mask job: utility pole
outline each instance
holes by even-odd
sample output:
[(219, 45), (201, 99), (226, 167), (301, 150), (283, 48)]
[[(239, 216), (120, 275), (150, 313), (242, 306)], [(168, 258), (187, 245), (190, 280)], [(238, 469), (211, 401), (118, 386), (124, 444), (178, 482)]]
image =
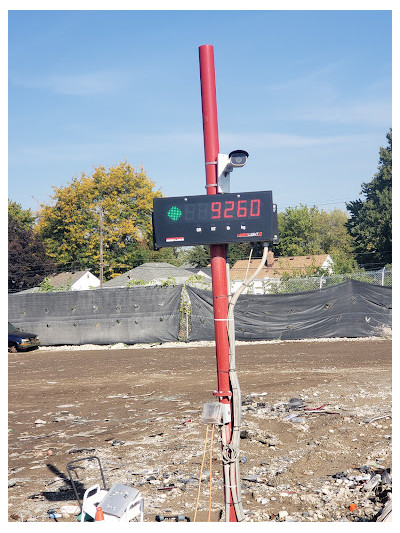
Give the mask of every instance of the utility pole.
[(100, 240), (100, 256), (99, 260), (100, 264), (100, 289), (103, 289), (103, 209), (101, 205), (99, 208), (99, 218), (100, 222), (99, 226)]
[[(227, 244), (212, 244), (210, 247), (215, 336), (216, 346), (217, 379), (218, 389), (214, 394), (221, 403), (231, 405), (232, 390), (230, 392), (229, 367), (229, 344), (227, 323), (228, 305), (228, 295), (226, 261)], [(199, 49), (203, 125), (207, 195), (216, 195), (218, 191), (217, 174), (217, 159), (219, 151), (218, 125), (215, 78), (214, 54), (213, 45), (201, 45)], [(225, 493), (225, 503), (229, 505), (229, 522), (237, 522), (237, 518), (233, 503), (232, 492), (229, 487), (229, 502)], [(232, 435), (232, 424), (228, 423), (226, 428), (228, 444)], [(228, 484), (224, 473), (224, 485)]]
[[(215, 342), (216, 346), (217, 390), (213, 393), (220, 403), (204, 404), (205, 414), (210, 408), (215, 414), (211, 417), (205, 415), (204, 419), (221, 426), (222, 460), (226, 522), (241, 522), (245, 519), (241, 499), (239, 454), (240, 448), (241, 407), (241, 394), (236, 371), (235, 352), (234, 307), (239, 296), (266, 264), (269, 242), (278, 243), (278, 230), (277, 209), (272, 198), (272, 191), (230, 193), (230, 182), (229, 175), (234, 169), (245, 165), (249, 156), (247, 151), (240, 149), (234, 150), (227, 154), (219, 153), (219, 146), (214, 57), (213, 45), (201, 45), (199, 49), (200, 74), (207, 195), (158, 198), (153, 200), (153, 232), (155, 249), (178, 245), (210, 245)], [(230, 291), (229, 270), (227, 262), (227, 247), (229, 242), (264, 242), (264, 247), (262, 260), (256, 270), (231, 297)]]

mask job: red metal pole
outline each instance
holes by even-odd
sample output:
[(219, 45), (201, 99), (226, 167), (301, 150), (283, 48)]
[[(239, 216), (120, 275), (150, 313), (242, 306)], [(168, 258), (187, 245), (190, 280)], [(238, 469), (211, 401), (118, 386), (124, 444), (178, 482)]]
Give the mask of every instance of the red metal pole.
[[(210, 246), (215, 337), (218, 391), (214, 394), (219, 397), (222, 403), (231, 404), (231, 395), (229, 377), (229, 346), (227, 326), (228, 298), (226, 267), (226, 244)], [(199, 49), (200, 72), (204, 139), (207, 194), (217, 194), (217, 155), (219, 151), (219, 144), (214, 59), (213, 45), (201, 45)], [(238, 522), (232, 501), (232, 494), (230, 490), (230, 509), (229, 522)], [(230, 423), (227, 428), (227, 442), (231, 441), (232, 428)]]

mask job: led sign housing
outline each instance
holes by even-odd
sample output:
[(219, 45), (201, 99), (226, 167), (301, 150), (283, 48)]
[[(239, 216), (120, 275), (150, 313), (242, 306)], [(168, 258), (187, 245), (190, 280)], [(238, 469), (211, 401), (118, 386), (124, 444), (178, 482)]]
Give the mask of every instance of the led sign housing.
[(206, 244), (218, 244), (240, 242), (263, 242), (278, 243), (277, 208), (273, 203), (271, 190), (259, 192), (231, 193), (215, 195), (207, 195), (161, 198), (153, 199), (153, 236), (155, 249), (171, 246), (188, 246)]

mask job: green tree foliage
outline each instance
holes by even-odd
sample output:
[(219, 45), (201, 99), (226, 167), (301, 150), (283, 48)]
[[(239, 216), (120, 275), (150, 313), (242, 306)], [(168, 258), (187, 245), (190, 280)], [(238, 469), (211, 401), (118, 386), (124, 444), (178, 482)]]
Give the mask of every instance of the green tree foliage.
[(10, 292), (15, 292), (31, 288), (38, 285), (43, 279), (47, 275), (54, 271), (54, 263), (46, 256), (46, 250), (41, 238), (33, 232), (31, 227), (34, 217), (31, 215), (30, 210), (23, 210), (21, 206), (15, 202), (9, 201), (8, 222), (8, 288)]
[(288, 207), (284, 212), (278, 213), (279, 241), (277, 248), (278, 254), (284, 256), (299, 256), (323, 253), (321, 245), (319, 222), (320, 222), (320, 214), (316, 206), (310, 208), (306, 205), (300, 205), (300, 207)]
[[(347, 213), (337, 208), (330, 212), (320, 211), (314, 206), (310, 208), (305, 204), (298, 207), (289, 207), (283, 212), (278, 214), (278, 220), (280, 243), (271, 247), (276, 256), (282, 257), (329, 253), (335, 261), (334, 272), (339, 274), (352, 271), (357, 265), (353, 258), (352, 247), (352, 240), (346, 228), (346, 223), (348, 219)], [(229, 262), (231, 266), (238, 260), (248, 258), (253, 246), (252, 258), (262, 257), (263, 249), (262, 243), (240, 243), (229, 245)], [(187, 254), (187, 261), (197, 267), (206, 267), (210, 261), (209, 246), (195, 246)], [(310, 275), (315, 272), (316, 268), (310, 268), (310, 271), (304, 271), (303, 275)]]
[(152, 252), (152, 227), (151, 218), (153, 199), (162, 196), (161, 192), (155, 189), (155, 183), (146, 174), (143, 168), (136, 170), (126, 162), (122, 162), (115, 166), (107, 169), (102, 166), (96, 167), (92, 175), (81, 174), (80, 179), (75, 178), (65, 187), (54, 188), (51, 205), (42, 205), (38, 215), (37, 232), (42, 236), (51, 256), (58, 265), (73, 268), (90, 268), (99, 274), (100, 239), (100, 209), (103, 209), (103, 256), (104, 272), (106, 279), (153, 259), (157, 253), (161, 260), (174, 261), (174, 250)]
[[(251, 250), (253, 248), (252, 257), (262, 257), (263, 249), (262, 243), (230, 243), (228, 249), (228, 261), (231, 267), (239, 260), (248, 258)], [(200, 246), (195, 246), (186, 251), (184, 261), (181, 260), (181, 264), (187, 262), (194, 266), (199, 268), (206, 267), (210, 264), (210, 249), (208, 245), (198, 245)]]
[(35, 217), (30, 209), (24, 210), (20, 204), (8, 198), (8, 215), (19, 224), (20, 227), (27, 230), (33, 228), (34, 220), (35, 222)]
[(187, 250), (186, 254), (187, 262), (188, 262), (195, 267), (199, 268), (203, 268), (208, 266), (210, 262), (210, 247), (206, 245), (201, 245), (199, 246), (195, 246)]
[(358, 253), (358, 262), (367, 266), (382, 266), (392, 261), (392, 129), (386, 135), (388, 143), (386, 148), (380, 147), (378, 171), (369, 183), (362, 183), (361, 194), (365, 195), (365, 200), (358, 199), (345, 204), (351, 216), (347, 224), (347, 228), (355, 243), (355, 249)]
[(320, 210), (315, 206), (309, 207), (304, 204), (297, 207), (289, 207), (283, 212), (278, 214), (278, 219), (280, 243), (275, 248), (278, 256), (301, 256), (315, 254), (329, 253), (335, 262), (334, 269), (335, 273), (343, 273), (352, 271), (355, 265), (353, 257), (353, 246), (352, 239), (347, 230), (346, 225), (348, 218), (347, 214), (338, 208), (330, 212)]
[(333, 260), (333, 274), (344, 274), (354, 272), (359, 270), (359, 266), (353, 254), (348, 252), (341, 248), (333, 248), (329, 253)]
[(323, 252), (332, 254), (336, 250), (349, 255), (353, 250), (353, 243), (351, 238), (348, 233), (346, 226), (348, 219), (347, 213), (340, 209), (335, 209), (329, 212), (320, 211), (318, 221), (318, 235), (317, 240), (319, 245)]
[(240, 243), (230, 244), (229, 246), (228, 261), (230, 266), (232, 266), (239, 260), (243, 259), (247, 259), (252, 252), (252, 258), (257, 258), (262, 257), (263, 251), (263, 247), (262, 243), (252, 243)]

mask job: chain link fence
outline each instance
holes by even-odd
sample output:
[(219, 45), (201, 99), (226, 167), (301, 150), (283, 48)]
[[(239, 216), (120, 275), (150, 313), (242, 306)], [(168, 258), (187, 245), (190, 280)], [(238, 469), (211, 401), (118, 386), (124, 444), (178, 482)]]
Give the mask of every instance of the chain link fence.
[[(320, 290), (326, 287), (342, 283), (350, 279), (364, 282), (376, 285), (392, 287), (392, 270), (384, 268), (376, 271), (356, 272), (338, 275), (326, 275), (310, 277), (298, 277), (286, 279), (273, 278), (260, 280), (256, 280), (249, 285), (248, 289), (244, 291), (244, 294), (270, 294), (291, 293), (316, 290)], [(242, 284), (242, 280), (234, 280), (231, 284), (233, 293)]]

